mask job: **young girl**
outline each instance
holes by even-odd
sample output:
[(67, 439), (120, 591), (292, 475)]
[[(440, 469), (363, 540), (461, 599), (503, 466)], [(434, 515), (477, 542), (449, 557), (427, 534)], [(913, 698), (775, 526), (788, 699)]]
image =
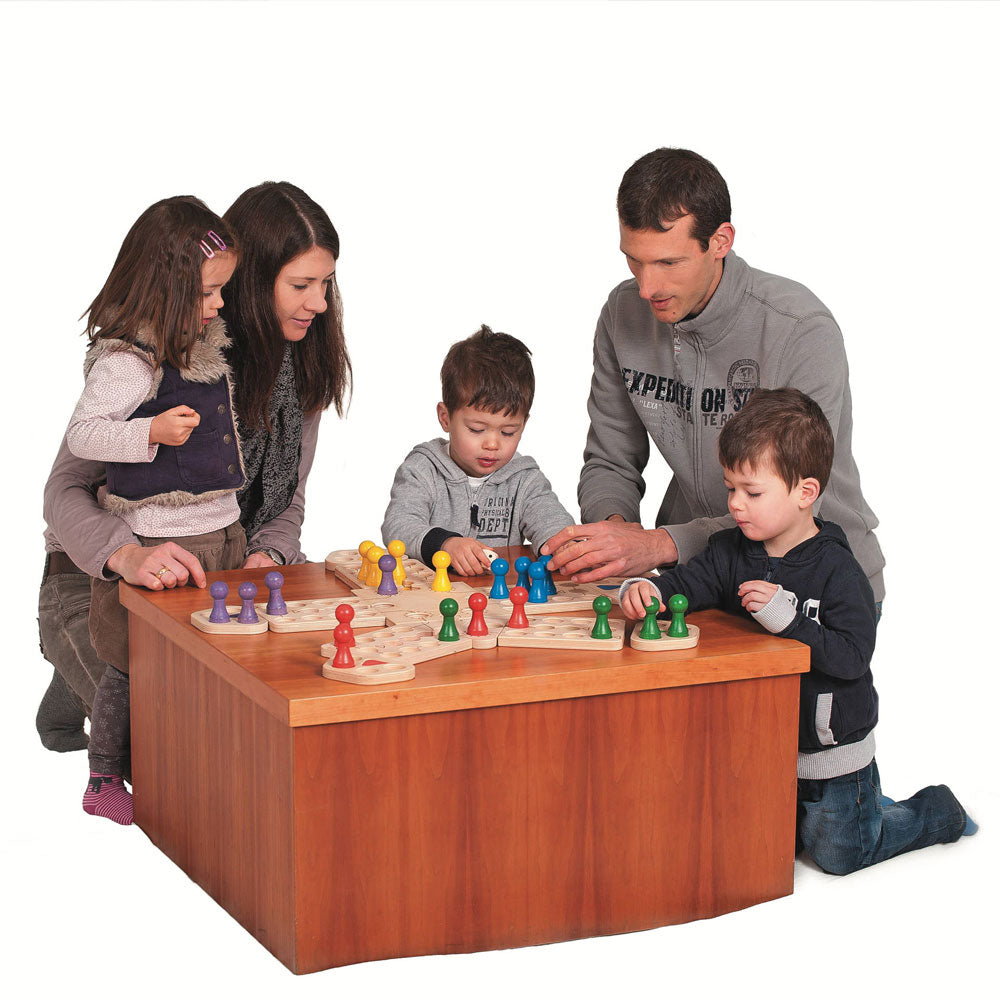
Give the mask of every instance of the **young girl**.
[[(89, 308), (87, 331), (90, 344), (84, 366), (86, 384), (67, 431), (68, 448), (77, 456), (107, 464), (106, 508), (121, 517), (144, 545), (173, 540), (198, 557), (206, 571), (240, 567), (247, 546), (235, 493), (245, 478), (234, 418), (229, 369), (223, 352), (229, 342), (218, 312), (223, 303), (221, 292), (237, 265), (236, 243), (226, 224), (195, 197), (168, 198), (146, 209), (128, 233), (106, 283)], [(133, 821), (132, 797), (122, 781), (130, 750), (127, 614), (118, 601), (118, 581), (92, 579), (90, 633), (95, 650), (107, 666), (94, 699), (89, 749), (90, 777), (83, 801), (84, 811), (127, 825)], [(157, 574), (167, 586), (173, 583), (165, 566)]]

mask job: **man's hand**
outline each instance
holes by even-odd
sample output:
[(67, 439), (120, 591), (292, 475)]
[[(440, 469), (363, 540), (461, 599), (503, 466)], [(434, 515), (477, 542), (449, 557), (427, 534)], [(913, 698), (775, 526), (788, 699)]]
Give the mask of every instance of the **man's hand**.
[(126, 582), (152, 590), (158, 590), (185, 585), (189, 579), (200, 588), (206, 587), (206, 577), (199, 561), (193, 554), (173, 542), (167, 542), (151, 547), (142, 547), (132, 542), (119, 548), (108, 558), (106, 565), (109, 570), (120, 575)]
[(614, 576), (634, 576), (646, 573), (658, 566), (675, 562), (677, 558), (677, 551), (670, 534), (661, 529), (646, 530), (638, 523), (625, 521), (617, 514), (605, 521), (569, 526), (550, 539), (540, 550), (542, 555), (553, 554), (548, 569), (569, 575), (574, 582), (591, 582)]
[(242, 569), (251, 569), (263, 567), (270, 567), (279, 565), (265, 552), (260, 551), (250, 554), (244, 561)]
[(663, 610), (663, 600), (659, 592), (651, 581), (643, 580), (629, 586), (622, 598), (621, 607), (626, 618), (636, 620), (644, 619), (646, 606), (651, 603), (652, 598), (656, 599), (659, 605), (659, 611)]
[(195, 410), (185, 405), (180, 405), (165, 411), (154, 417), (150, 425), (149, 434), (149, 445), (162, 444), (173, 446), (183, 445), (188, 439), (193, 430), (200, 422), (200, 416)]
[(758, 580), (743, 582), (738, 589), (738, 594), (741, 598), (742, 606), (751, 613), (760, 611), (772, 598), (779, 588), (777, 584)]
[(490, 561), (485, 555), (485, 546), (473, 538), (452, 536), (446, 539), (442, 545), (442, 550), (447, 552), (452, 558), (450, 569), (463, 576), (476, 576), (489, 571)]

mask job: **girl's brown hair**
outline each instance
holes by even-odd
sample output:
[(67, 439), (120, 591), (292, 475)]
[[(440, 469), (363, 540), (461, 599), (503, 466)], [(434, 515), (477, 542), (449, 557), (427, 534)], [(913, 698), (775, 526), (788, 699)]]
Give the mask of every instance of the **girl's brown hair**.
[(236, 253), (236, 242), (229, 226), (194, 196), (176, 196), (157, 202), (142, 213), (126, 235), (108, 278), (88, 309), (86, 333), (92, 346), (98, 339), (116, 339), (132, 344), (141, 330), (152, 339), (156, 365), (166, 361), (178, 368), (188, 367), (190, 350), (202, 328), (202, 265), (208, 257), (202, 248), (203, 242), (213, 254), (223, 251), (208, 234), (212, 231), (230, 252)]
[[(266, 428), (268, 402), (282, 362), (286, 344), (275, 310), (275, 283), (282, 266), (316, 246), (326, 250), (337, 260), (340, 252), (339, 236), (325, 211), (302, 190), (287, 182), (267, 182), (243, 192), (225, 214), (226, 221), (241, 234), (241, 264), (229, 286), (223, 311), (233, 343), (230, 357), (234, 372), (239, 416), (245, 427)], [(344, 336), (340, 295), (334, 278), (327, 289), (327, 311), (316, 315), (306, 337), (292, 347), (298, 393), (303, 411), (309, 413), (333, 405), (342, 416), (344, 396), (350, 385), (352, 370)]]

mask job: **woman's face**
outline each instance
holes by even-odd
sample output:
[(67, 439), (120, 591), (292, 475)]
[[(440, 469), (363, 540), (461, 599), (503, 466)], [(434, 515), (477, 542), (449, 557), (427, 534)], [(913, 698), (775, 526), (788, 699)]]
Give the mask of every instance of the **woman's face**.
[(315, 316), (324, 312), (328, 306), (326, 296), (335, 271), (335, 259), (328, 250), (318, 247), (314, 247), (289, 261), (281, 268), (275, 282), (275, 309), (284, 339), (293, 342), (303, 340)]

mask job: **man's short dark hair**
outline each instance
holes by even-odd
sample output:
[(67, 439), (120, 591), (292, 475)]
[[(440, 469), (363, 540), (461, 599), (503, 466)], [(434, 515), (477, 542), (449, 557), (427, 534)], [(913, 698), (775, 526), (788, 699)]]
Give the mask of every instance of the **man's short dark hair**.
[(651, 229), (665, 233), (670, 224), (685, 215), (693, 216), (692, 234), (705, 252), (709, 247), (709, 239), (722, 223), (731, 221), (731, 204), (727, 184), (715, 166), (705, 158), (690, 150), (675, 148), (660, 148), (644, 155), (625, 172), (618, 191), (617, 206), (620, 220), (627, 228), (635, 230)]
[(492, 413), (527, 416), (533, 401), (535, 383), (530, 351), (519, 339), (502, 332), (495, 332), (484, 324), (475, 334), (452, 345), (444, 361), (441, 372), (443, 402), (450, 414), (466, 406)]
[(724, 425), (718, 441), (719, 460), (725, 469), (757, 469), (769, 464), (790, 490), (803, 478), (818, 479), (821, 493), (829, 479), (834, 453), (834, 439), (830, 425), (820, 406), (809, 396), (797, 389), (786, 387), (773, 390), (757, 389), (742, 410)]

